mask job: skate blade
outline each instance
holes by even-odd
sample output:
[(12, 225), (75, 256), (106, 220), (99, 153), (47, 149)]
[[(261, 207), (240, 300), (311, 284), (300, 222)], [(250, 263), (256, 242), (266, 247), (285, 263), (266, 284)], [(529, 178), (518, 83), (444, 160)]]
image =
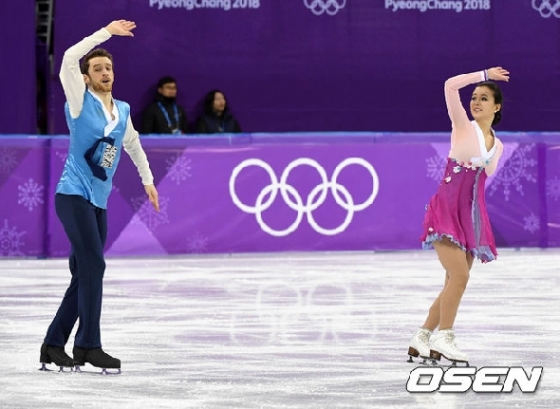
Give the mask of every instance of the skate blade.
[(431, 360), (431, 366), (435, 366), (447, 369), (451, 368), (460, 367), (469, 367), (469, 362), (467, 361), (459, 361), (447, 360), (450, 362), (440, 362), (436, 360), (432, 359)]
[(444, 366), (451, 367), (469, 367), (469, 362), (467, 361), (460, 361), (447, 358), (445, 355), (441, 355), (450, 363), (445, 364), (441, 364)]
[(450, 361), (450, 364), (446, 365), (449, 367), (468, 367), (470, 366), (468, 361)]
[(121, 369), (119, 368), (108, 368), (110, 369), (102, 368), (102, 369), (98, 371), (82, 370), (80, 366), (75, 366), (73, 370), (77, 373), (89, 374), (100, 375), (117, 375), (121, 374)]
[(38, 368), (39, 371), (47, 372), (60, 373), (71, 373), (73, 372), (73, 368), (71, 367), (59, 367), (58, 370), (54, 369), (51, 369), (47, 368), (46, 364), (44, 363), (43, 362), (41, 368)]
[[(430, 350), (430, 355), (429, 359), (433, 361), (432, 362), (434, 366), (449, 367), (468, 367), (470, 362), (466, 361), (460, 361), (448, 358), (448, 357), (438, 351)], [(446, 360), (450, 362), (447, 364), (443, 363), (439, 363), (442, 357), (446, 359)]]
[(428, 363), (429, 358), (424, 357), (420, 356), (415, 356), (409, 355), (409, 357), (407, 361), (409, 363), (414, 363), (422, 365), (427, 365)]

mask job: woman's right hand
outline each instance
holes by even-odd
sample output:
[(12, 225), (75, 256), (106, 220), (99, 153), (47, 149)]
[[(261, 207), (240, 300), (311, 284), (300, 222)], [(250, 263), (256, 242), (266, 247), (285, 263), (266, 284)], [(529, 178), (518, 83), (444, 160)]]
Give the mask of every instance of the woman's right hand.
[(509, 71), (506, 70), (501, 67), (494, 67), (487, 70), (489, 80), (500, 81), (509, 81)]

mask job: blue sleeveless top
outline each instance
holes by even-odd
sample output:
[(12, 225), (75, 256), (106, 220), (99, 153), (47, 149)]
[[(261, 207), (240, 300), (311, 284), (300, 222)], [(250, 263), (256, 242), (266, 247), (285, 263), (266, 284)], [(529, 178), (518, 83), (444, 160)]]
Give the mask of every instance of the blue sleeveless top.
[(109, 134), (105, 136), (105, 128), (107, 121), (101, 102), (94, 97), (91, 93), (86, 91), (81, 114), (76, 118), (72, 118), (69, 111), (68, 104), (65, 105), (65, 113), (70, 135), (70, 144), (68, 154), (61, 177), (56, 188), (56, 193), (81, 196), (97, 207), (105, 209), (112, 186), (112, 179), (120, 158), (124, 136), (130, 111), (129, 105), (122, 101), (114, 100), (119, 116), (117, 125)]

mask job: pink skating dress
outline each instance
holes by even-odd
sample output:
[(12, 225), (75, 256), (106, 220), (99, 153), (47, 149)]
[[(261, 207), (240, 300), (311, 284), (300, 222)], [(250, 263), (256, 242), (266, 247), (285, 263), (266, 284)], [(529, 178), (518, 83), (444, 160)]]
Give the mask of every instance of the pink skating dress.
[(448, 111), (452, 124), (451, 147), (445, 171), (437, 191), (427, 206), (423, 226), (422, 245), (424, 249), (433, 248), (433, 242), (446, 237), (458, 246), (483, 262), (488, 262), (496, 259), (497, 253), (494, 238), (485, 203), (485, 184), (487, 177), (493, 174), (503, 151), (503, 145), (497, 137), (494, 138), (494, 145), (488, 152), (483, 133), (475, 121), (470, 121), (462, 105), (458, 90), (468, 85), (484, 81), (484, 71), (457, 76), (449, 79), (445, 82), (445, 97)]

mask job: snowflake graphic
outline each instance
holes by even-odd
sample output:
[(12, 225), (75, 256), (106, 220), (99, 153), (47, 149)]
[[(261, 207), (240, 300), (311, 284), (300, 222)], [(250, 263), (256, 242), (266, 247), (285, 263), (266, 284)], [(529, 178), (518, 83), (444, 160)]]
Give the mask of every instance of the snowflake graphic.
[[(139, 220), (147, 226), (149, 230), (153, 232), (160, 225), (169, 223), (168, 212), (169, 197), (159, 196), (159, 203), (160, 211), (156, 212), (151, 203), (147, 200), (146, 196), (142, 196), (133, 199), (132, 202), (135, 212)], [(134, 222), (135, 218), (131, 221)]]
[(24, 231), (18, 232), (15, 227), (9, 227), (7, 220), (4, 220), (4, 226), (0, 230), (0, 256), (24, 256), (22, 249), (23, 243), (20, 238), (27, 233)]
[(0, 172), (5, 173), (10, 173), (11, 171), (17, 164), (16, 152), (12, 150), (8, 149), (2, 149), (0, 152)]
[(68, 153), (67, 152), (67, 151), (62, 152), (60, 151), (56, 151), (55, 154), (63, 163), (66, 161)]
[(25, 184), (18, 186), (19, 195), (18, 204), (20, 204), (27, 208), (29, 211), (33, 211), (35, 208), (44, 203), (43, 198), (43, 194), (44, 186), (36, 183), (33, 179), (29, 179)]
[(538, 217), (533, 213), (532, 213), (528, 216), (523, 218), (524, 222), (524, 224), (523, 229), (528, 231), (532, 233), (533, 234), (540, 229), (540, 221)]
[(192, 176), (190, 172), (191, 170), (191, 160), (178, 155), (173, 159), (170, 158), (166, 160), (167, 167), (166, 168), (167, 173), (174, 182), (178, 185), (185, 181), (188, 178)]
[(187, 238), (187, 252), (197, 254), (205, 253), (207, 250), (207, 246), (209, 239), (197, 232), (195, 234)]
[(527, 154), (535, 148), (535, 144), (530, 144), (518, 148), (514, 151), (509, 159), (496, 175), (494, 180), (489, 189), (489, 194), (492, 195), (497, 191), (499, 186), (503, 185), (503, 191), (506, 201), (509, 201), (509, 197), (511, 192), (510, 188), (515, 186), (515, 190), (524, 196), (522, 180), (535, 183), (536, 179), (533, 168), (537, 165), (537, 160), (528, 158)]
[(447, 160), (437, 155), (432, 156), (426, 159), (427, 167), (427, 174), (426, 176), (438, 182), (440, 181), (444, 174), (447, 164)]
[(560, 180), (558, 177), (554, 177), (554, 179), (548, 180), (546, 185), (546, 194), (549, 198), (550, 197), (556, 201), (560, 198)]

